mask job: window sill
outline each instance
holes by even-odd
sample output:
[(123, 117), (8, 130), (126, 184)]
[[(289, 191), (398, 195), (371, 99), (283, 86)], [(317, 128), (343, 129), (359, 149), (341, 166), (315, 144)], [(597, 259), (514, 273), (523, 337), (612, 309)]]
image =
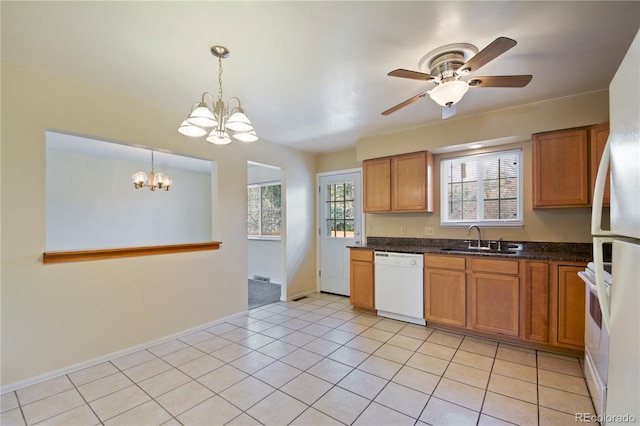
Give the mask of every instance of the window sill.
[(211, 241), (212, 242), (184, 244), (152, 246), (106, 249), (71, 251), (65, 251), (43, 252), (43, 263), (46, 264), (109, 259), (116, 258), (163, 254), (188, 252), (197, 251), (216, 250), (220, 248), (221, 242)]
[(279, 236), (248, 236), (248, 240), (267, 241), (281, 241), (281, 237)]

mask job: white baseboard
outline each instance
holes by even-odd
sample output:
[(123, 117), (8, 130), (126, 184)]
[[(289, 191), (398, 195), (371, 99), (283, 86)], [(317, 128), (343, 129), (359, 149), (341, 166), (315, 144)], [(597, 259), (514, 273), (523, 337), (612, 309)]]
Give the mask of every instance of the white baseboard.
[(97, 365), (116, 358), (161, 344), (192, 333), (198, 331), (205, 329), (240, 316), (246, 315), (249, 311), (244, 311), (220, 319), (185, 330), (151, 341), (86, 361), (69, 366), (16, 382), (16, 383), (5, 385), (0, 388), (0, 394), (13, 391), (57, 377), (75, 372), (90, 367)]

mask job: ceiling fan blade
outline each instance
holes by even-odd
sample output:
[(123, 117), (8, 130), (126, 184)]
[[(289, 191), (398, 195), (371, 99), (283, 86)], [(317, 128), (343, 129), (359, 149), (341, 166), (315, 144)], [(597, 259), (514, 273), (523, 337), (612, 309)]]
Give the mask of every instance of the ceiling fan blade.
[(471, 58), (459, 69), (459, 73), (470, 72), (474, 72), (481, 68), (484, 65), (513, 47), (518, 43), (516, 41), (505, 37), (499, 37)]
[(511, 75), (509, 76), (495, 76), (475, 77), (469, 80), (468, 83), (470, 87), (525, 87), (532, 79), (532, 75)]
[(391, 108), (383, 112), (382, 111), (382, 115), (388, 115), (412, 103), (425, 96), (429, 91), (430, 90), (427, 90)]
[(403, 69), (396, 69), (396, 70), (389, 72), (387, 76), (392, 76), (397, 77), (413, 79), (417, 80), (426, 81), (432, 80), (436, 78), (435, 76), (416, 71), (414, 71)]

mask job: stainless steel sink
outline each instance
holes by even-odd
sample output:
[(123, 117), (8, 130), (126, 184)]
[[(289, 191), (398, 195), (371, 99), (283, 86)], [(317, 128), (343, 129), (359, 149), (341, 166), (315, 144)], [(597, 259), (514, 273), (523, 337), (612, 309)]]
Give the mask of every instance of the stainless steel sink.
[(500, 250), (494, 249), (490, 249), (485, 247), (481, 248), (477, 248), (473, 247), (469, 248), (462, 247), (462, 248), (457, 247), (453, 248), (448, 247), (446, 248), (441, 248), (440, 251), (449, 253), (462, 254), (470, 254), (470, 253), (483, 255), (500, 256), (510, 256), (516, 255), (520, 253), (522, 249), (522, 244), (506, 244), (505, 248)]

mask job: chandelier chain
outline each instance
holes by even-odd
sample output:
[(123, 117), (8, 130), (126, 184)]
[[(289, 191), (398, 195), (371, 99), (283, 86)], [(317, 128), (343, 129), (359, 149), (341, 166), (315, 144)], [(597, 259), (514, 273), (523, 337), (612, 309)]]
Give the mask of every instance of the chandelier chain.
[(222, 61), (222, 57), (220, 56), (218, 57), (219, 69), (218, 78), (219, 88), (218, 92), (219, 96), (218, 100), (222, 100), (223, 95), (222, 82), (222, 74), (223, 70)]

